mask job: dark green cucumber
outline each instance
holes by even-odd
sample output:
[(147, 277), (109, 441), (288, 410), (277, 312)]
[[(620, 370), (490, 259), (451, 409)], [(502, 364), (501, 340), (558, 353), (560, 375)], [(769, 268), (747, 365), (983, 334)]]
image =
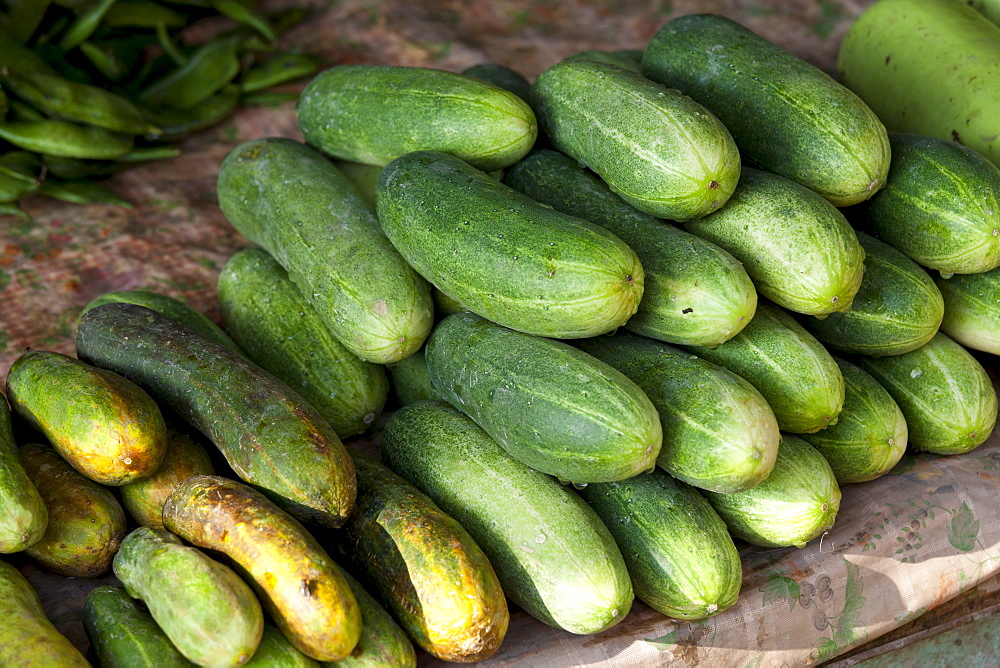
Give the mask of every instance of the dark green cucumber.
[(83, 620), (84, 626), (101, 666), (109, 668), (152, 668), (194, 666), (177, 649), (151, 616), (140, 608), (138, 603), (127, 593), (125, 587), (113, 586), (98, 586), (90, 591), (86, 598)]
[(892, 160), (886, 185), (871, 201), (867, 212), (873, 228), (880, 237), (920, 264), (945, 274), (984, 272), (1000, 266), (1000, 169), (980, 153), (956, 142), (908, 133), (891, 133)]
[(825, 319), (805, 318), (801, 321), (811, 333), (827, 347), (836, 350), (873, 356), (895, 355), (905, 353), (924, 345), (938, 331), (944, 312), (944, 306), (941, 294), (928, 274), (899, 250), (859, 231), (856, 236), (865, 252), (864, 273), (859, 289), (849, 310), (830, 314)]
[(613, 535), (623, 554), (637, 596), (650, 607), (675, 619), (697, 620), (717, 614), (736, 603), (742, 580), (742, 569), (738, 552), (725, 524), (709, 503), (693, 488), (657, 470), (622, 481), (589, 485), (580, 492)]
[(774, 469), (766, 479), (752, 489), (732, 494), (721, 494), (705, 491), (704, 495), (725, 522), (733, 536), (755, 545), (766, 547), (803, 546), (830, 528), (834, 523), (841, 502), (841, 493), (834, 474), (826, 460), (816, 449), (798, 437), (786, 434), (782, 439)]
[(882, 384), (899, 406), (908, 426), (909, 442), (914, 450), (942, 454), (957, 454), (969, 451), (983, 443), (993, 431), (997, 418), (998, 405), (996, 392), (985, 370), (974, 357), (960, 345), (939, 331), (925, 346), (902, 355), (877, 358), (857, 358), (857, 364)]
[(597, 633), (623, 620), (631, 607), (633, 591), (623, 559), (605, 525), (569, 487), (513, 459), (493, 439), (466, 416), (441, 401), (424, 401), (398, 410), (387, 424), (380, 446), (385, 463), (424, 492), (469, 532), (489, 558), (508, 597), (532, 616), (552, 626), (577, 634)]
[(352, 182), (363, 199), (374, 212), (376, 206), (375, 192), (377, 182), (382, 170), (382, 166), (342, 161), (335, 161), (335, 167)]
[(963, 275), (956, 275), (949, 279), (937, 278), (936, 283), (942, 294), (944, 301), (944, 316), (940, 330), (964, 346), (996, 355), (1000, 355), (1000, 328), (997, 324), (1000, 320), (1000, 268), (983, 273)]
[(411, 151), (430, 150), (447, 152), (483, 170), (502, 168), (515, 162), (530, 150), (537, 135), (537, 121), (531, 108), (515, 94), (471, 76), (427, 68), (361, 65), (341, 65), (322, 72), (303, 91), (298, 103), (298, 123), (307, 142), (322, 151), (339, 159), (383, 165)]
[(723, 493), (741, 491), (754, 486), (766, 477), (773, 467), (780, 437), (774, 413), (758, 390), (740, 376), (676, 348), (632, 334), (620, 333), (612, 337), (598, 337), (581, 341), (577, 344), (582, 350), (615, 368), (637, 384), (651, 400), (660, 417), (663, 434), (663, 444), (656, 463), (674, 477), (696, 487)]
[(427, 366), (425, 353), (421, 350), (398, 363), (390, 370), (392, 386), (396, 397), (400, 404), (404, 406), (421, 400), (434, 399), (444, 400), (441, 394), (433, 387)]
[(613, 51), (585, 50), (571, 55), (563, 60), (563, 62), (592, 61), (613, 65), (636, 73), (641, 75), (641, 59), (642, 51)]
[(194, 309), (184, 302), (169, 296), (150, 291), (140, 290), (129, 290), (106, 293), (90, 301), (83, 309), (77, 319), (77, 324), (88, 311), (98, 306), (109, 303), (130, 303), (146, 307), (194, 330), (206, 337), (230, 348), (236, 352), (242, 353), (238, 345), (219, 327), (201, 312)]
[(379, 363), (398, 361), (420, 347), (430, 331), (433, 316), (429, 287), (405, 262), (380, 230), (377, 218), (352, 183), (320, 154), (299, 142), (278, 138), (264, 138), (243, 143), (227, 155), (220, 169), (217, 187), (220, 207), (239, 232), (269, 252), (282, 266), (333, 334), (354, 354), (367, 361)]
[(501, 64), (493, 63), (482, 63), (465, 69), (462, 74), (480, 79), (488, 83), (513, 93), (527, 103), (530, 102), (530, 82), (518, 72)]
[(812, 315), (820, 315), (847, 310), (859, 288), (864, 270), (864, 251), (848, 221), (835, 207), (811, 190), (781, 176), (746, 168), (728, 206), (714, 214), (688, 224), (685, 229), (724, 248), (741, 262), (761, 294), (789, 310)]
[(684, 15), (665, 24), (649, 43), (643, 55), (642, 72), (646, 76), (665, 85), (677, 88), (716, 114), (731, 132), (743, 156), (763, 168), (799, 182), (841, 207), (867, 199), (884, 184), (891, 156), (885, 127), (859, 97), (815, 67), (722, 15)]
[(756, 309), (757, 295), (753, 284), (740, 262), (714, 244), (634, 208), (611, 191), (605, 183), (571, 159), (555, 151), (542, 150), (533, 152), (504, 173), (504, 183), (524, 194), (561, 212), (577, 216), (603, 227), (628, 244), (640, 259), (645, 275), (644, 292), (636, 313), (625, 324), (626, 328), (645, 336), (674, 343), (707, 346), (715, 346), (732, 337), (748, 323)]
[(251, 668), (317, 668), (322, 664), (300, 652), (284, 635), (276, 626), (265, 623), (260, 643), (253, 656), (244, 666)]
[(434, 287), (433, 292), (433, 298), (437, 313), (443, 317), (455, 313), (463, 312), (468, 310), (457, 301), (440, 290)]
[(11, 415), (5, 398), (0, 398), (0, 553), (12, 553), (21, 551), (40, 540), (44, 534), (48, 520), (48, 513), (44, 502), (38, 491), (25, 471), (18, 454), (11, 425)]
[(662, 437), (659, 415), (650, 400), (636, 384), (611, 366), (565, 343), (512, 331), (469, 312), (449, 316), (437, 326), (427, 346), (427, 363), (433, 386), (455, 407), (465, 413), (502, 445), (511, 456), (534, 469), (577, 483), (604, 482), (630, 477), (653, 467), (661, 447)]
[(562, 338), (577, 338), (603, 333), (618, 327), (634, 314), (643, 292), (643, 270), (636, 255), (624, 242), (600, 227), (543, 206), (454, 157), (438, 152), (415, 152), (394, 161), (383, 170), (377, 187), (378, 215), (385, 233), (407, 261), (435, 286), (471, 310), (502, 325), (532, 334)]
[(740, 179), (740, 158), (735, 142), (726, 127), (709, 111), (679, 91), (659, 85), (636, 72), (593, 60), (566, 60), (540, 73), (532, 87), (532, 104), (538, 116), (540, 127), (556, 148), (597, 172), (612, 190), (637, 209), (658, 217), (684, 221), (702, 217), (724, 206)]
[(351, 509), (356, 491), (351, 460), (333, 429), (303, 398), (266, 371), (228, 349), (144, 307), (128, 304), (108, 304), (90, 311), (79, 324), (76, 341), (78, 354), (96, 365), (117, 370), (143, 386), (214, 442), (238, 476), (279, 499), (284, 507), (299, 518), (338, 527)]
[(761, 302), (754, 317), (745, 329), (733, 338), (714, 349), (689, 347), (685, 349), (746, 379), (764, 396), (774, 413), (780, 429), (794, 433), (811, 433), (836, 423), (844, 401), (844, 384), (839, 368), (824, 347), (788, 314), (772, 304)]
[(361, 636), (350, 656), (337, 662), (325, 662), (324, 666), (342, 668), (416, 668), (416, 654), (412, 644), (406, 634), (372, 595), (367, 592), (357, 580), (341, 568), (341, 574), (349, 586), (356, 599), (361, 612), (362, 623)]
[(333, 335), (281, 266), (263, 249), (251, 248), (240, 251), (231, 257), (220, 273), (217, 289), (221, 315), (225, 327), (239, 343), (250, 359), (298, 391), (330, 424), (342, 439), (364, 432), (381, 414), (388, 392), (389, 384), (384, 367), (360, 359), (344, 347)]
[(845, 397), (843, 409), (836, 424), (812, 434), (802, 435), (802, 439), (816, 447), (829, 463), (839, 484), (863, 482), (880, 477), (893, 468), (905, 452), (908, 434), (907, 424), (898, 406), (889, 394), (874, 378), (857, 366), (838, 358), (834, 358), (843, 376), (845, 387)]

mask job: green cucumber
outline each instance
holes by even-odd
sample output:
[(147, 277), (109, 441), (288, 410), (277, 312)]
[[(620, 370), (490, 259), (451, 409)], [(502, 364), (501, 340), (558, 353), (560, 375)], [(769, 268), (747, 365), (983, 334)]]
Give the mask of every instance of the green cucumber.
[(659, 414), (663, 433), (663, 444), (656, 463), (672, 476), (693, 486), (722, 493), (730, 493), (748, 489), (767, 477), (773, 467), (780, 437), (774, 413), (758, 390), (741, 377), (721, 367), (666, 344), (631, 334), (620, 333), (612, 337), (598, 337), (581, 341), (578, 345), (581, 349), (618, 370), (638, 385), (650, 399)]
[(503, 182), (516, 190), (563, 213), (577, 216), (603, 227), (628, 244), (640, 259), (645, 275), (644, 293), (636, 312), (624, 326), (638, 334), (673, 343), (706, 346), (715, 346), (732, 337), (747, 324), (756, 310), (757, 296), (754, 286), (741, 263), (716, 245), (633, 208), (610, 190), (605, 183), (571, 159), (555, 151), (542, 150), (533, 152), (506, 172)]
[(829, 348), (840, 351), (875, 356), (903, 354), (924, 345), (938, 331), (944, 312), (944, 305), (941, 294), (931, 278), (921, 267), (893, 247), (861, 231), (856, 235), (865, 253), (863, 279), (849, 310), (829, 314), (825, 319), (805, 318), (800, 320), (816, 338)]
[(48, 513), (44, 501), (24, 469), (19, 457), (13, 434), (10, 411), (5, 398), (0, 398), (0, 553), (12, 553), (21, 551), (40, 540), (44, 534), (48, 520)]
[(360, 359), (345, 348), (333, 335), (281, 266), (264, 250), (251, 248), (240, 251), (231, 257), (220, 273), (217, 292), (223, 324), (246, 352), (247, 357), (298, 391), (330, 424), (342, 439), (362, 433), (380, 416), (390, 387), (384, 367)]
[(735, 22), (720, 15), (686, 15), (667, 22), (649, 42), (642, 59), (642, 73), (653, 80), (677, 88), (712, 111), (729, 128), (743, 156), (764, 169), (792, 179), (812, 189), (839, 207), (864, 201), (884, 184), (890, 158), (886, 129), (875, 114), (856, 95), (823, 72)]
[(159, 668), (193, 666), (177, 649), (149, 613), (142, 610), (137, 602), (126, 591), (125, 587), (113, 586), (98, 586), (89, 592), (85, 600), (83, 622), (88, 636), (101, 665), (110, 668)]
[(794, 433), (811, 433), (836, 423), (844, 401), (844, 384), (839, 368), (825, 348), (787, 313), (772, 304), (761, 302), (753, 319), (741, 333), (714, 349), (689, 347), (685, 349), (746, 379), (764, 396), (774, 413), (780, 429)]
[(320, 663), (299, 651), (284, 635), (276, 626), (265, 623), (260, 643), (253, 656), (244, 666), (252, 668), (318, 668)]
[(662, 86), (635, 72), (592, 60), (566, 60), (540, 73), (532, 87), (532, 103), (543, 131), (557, 149), (597, 172), (612, 190), (637, 209), (657, 217), (683, 221), (699, 218), (724, 206), (740, 179), (740, 155), (728, 129), (709, 111), (679, 91)]
[(356, 492), (351, 461), (333, 429), (304, 399), (275, 377), (234, 352), (144, 307), (128, 304), (107, 304), (88, 312), (78, 327), (76, 341), (78, 355), (100, 366), (116, 369), (146, 388), (206, 436), (217, 446), (238, 476), (279, 499), (298, 518), (338, 527), (349, 512)]
[(977, 274), (956, 275), (949, 279), (937, 278), (936, 283), (943, 296), (944, 302), (944, 316), (940, 329), (953, 339), (966, 347), (1000, 355), (1000, 328), (997, 324), (1000, 320), (1000, 267), (993, 270)]
[(998, 408), (997, 394), (984, 368), (968, 351), (940, 331), (924, 346), (906, 354), (879, 358), (859, 358), (856, 363), (883, 385), (899, 406), (908, 425), (909, 442), (914, 450), (946, 455), (968, 452), (983, 443), (992, 432), (996, 424)]
[(818, 449), (830, 464), (839, 484), (863, 482), (875, 479), (885, 474), (895, 466), (906, 450), (908, 430), (903, 414), (888, 392), (870, 375), (856, 365), (834, 357), (844, 379), (845, 397), (843, 409), (836, 424), (812, 434), (800, 437)]
[(576, 53), (564, 59), (563, 62), (592, 61), (613, 65), (636, 73), (641, 75), (641, 61), (642, 51), (613, 51), (586, 50)]
[(956, 142), (913, 134), (891, 133), (892, 161), (886, 186), (872, 198), (867, 212), (873, 228), (880, 237), (920, 264), (945, 274), (964, 274), (984, 272), (1000, 266), (1000, 169), (981, 154)]
[(495, 86), (513, 93), (528, 104), (530, 101), (530, 82), (518, 72), (501, 64), (493, 63), (483, 63), (466, 68), (462, 73), (463, 75), (475, 77)]
[(424, 351), (420, 350), (404, 360), (398, 363), (390, 370), (392, 386), (396, 397), (400, 404), (404, 406), (421, 400), (432, 399), (444, 400), (441, 394), (433, 387), (428, 370)]
[(514, 163), (530, 150), (537, 135), (537, 122), (531, 107), (515, 94), (473, 77), (427, 68), (362, 65), (341, 65), (322, 72), (304, 89), (298, 103), (298, 122), (306, 141), (320, 150), (339, 159), (370, 164), (384, 165), (409, 152), (427, 150), (447, 152), (483, 170), (498, 169)]
[(224, 159), (218, 178), (218, 198), (223, 212), (239, 232), (263, 248), (279, 262), (325, 324), (349, 351), (368, 362), (385, 363), (396, 362), (420, 347), (430, 331), (433, 316), (429, 287), (406, 263), (381, 232), (376, 217), (352, 183), (318, 152), (298, 142), (279, 138), (265, 138), (246, 142), (233, 149)]
[(469, 310), (464, 307), (456, 300), (435, 287), (433, 290), (433, 298), (437, 313), (443, 317), (455, 313), (463, 312)]
[(752, 489), (732, 494), (721, 494), (705, 491), (704, 495), (725, 522), (733, 536), (762, 547), (803, 546), (833, 526), (840, 505), (841, 493), (834, 474), (826, 460), (816, 449), (798, 437), (784, 434), (774, 469), (766, 479)]
[(508, 597), (532, 616), (552, 626), (577, 634), (598, 633), (625, 619), (634, 597), (623, 557), (604, 524), (570, 488), (510, 457), (489, 435), (456, 409), (437, 401), (423, 401), (397, 411), (386, 426), (380, 445), (385, 463), (424, 492), (468, 531), (489, 558)]
[(471, 310), (502, 325), (532, 334), (562, 338), (577, 338), (604, 333), (621, 325), (634, 314), (643, 293), (643, 270), (634, 252), (622, 241), (600, 227), (543, 206), (454, 157), (438, 152), (415, 152), (394, 161), (382, 171), (377, 188), (378, 214), (384, 232), (407, 261), (435, 286)]
[(650, 607), (674, 619), (699, 620), (719, 613), (736, 603), (742, 580), (742, 568), (738, 552), (725, 524), (709, 503), (696, 490), (661, 471), (653, 471), (622, 481), (589, 485), (580, 492), (608, 528), (621, 549), (637, 596)]
[(823, 315), (849, 309), (859, 288), (864, 270), (864, 252), (851, 226), (839, 210), (809, 189), (781, 176), (746, 168), (728, 206), (714, 214), (686, 225), (685, 230), (720, 246), (741, 261), (760, 294), (790, 310), (811, 315)]
[(438, 325), (427, 345), (427, 364), (433, 386), (455, 407), (465, 413), (496, 440), (515, 459), (539, 471), (576, 483), (605, 482), (629, 477), (654, 467), (661, 447), (662, 437), (659, 415), (650, 400), (637, 385), (620, 372), (592, 356), (565, 343), (512, 331), (469, 312), (449, 316)]
[(375, 191), (377, 182), (382, 170), (382, 166), (343, 161), (335, 161), (334, 164), (337, 169), (352, 182), (365, 202), (373, 211), (376, 207)]

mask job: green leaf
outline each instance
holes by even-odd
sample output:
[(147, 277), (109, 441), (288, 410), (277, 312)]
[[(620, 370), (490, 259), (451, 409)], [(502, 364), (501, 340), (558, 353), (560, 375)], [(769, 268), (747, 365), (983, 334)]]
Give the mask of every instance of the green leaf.
[(817, 646), (817, 662), (822, 661), (832, 656), (836, 655), (839, 650), (837, 643), (833, 639), (826, 637), (821, 637)]
[(780, 599), (786, 599), (789, 603), (789, 611), (793, 610), (800, 594), (800, 588), (797, 582), (787, 576), (779, 574), (772, 574), (767, 580), (758, 590), (763, 593), (763, 606)]
[(974, 548), (979, 529), (979, 521), (975, 519), (974, 515), (967, 503), (963, 502), (962, 506), (952, 514), (951, 526), (949, 536), (949, 541), (953, 547), (964, 552), (968, 552)]

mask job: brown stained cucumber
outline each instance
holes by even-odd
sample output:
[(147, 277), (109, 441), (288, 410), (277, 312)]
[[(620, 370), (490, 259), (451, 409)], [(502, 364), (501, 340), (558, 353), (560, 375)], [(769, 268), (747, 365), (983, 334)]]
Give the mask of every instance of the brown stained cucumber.
[(48, 513), (43, 499), (21, 464), (11, 425), (11, 415), (5, 399), (0, 398), (0, 553), (12, 553), (21, 551), (40, 540), (44, 534), (48, 520)]
[(111, 668), (179, 668), (194, 665), (181, 654), (151, 616), (140, 608), (140, 604), (128, 594), (124, 587), (112, 586), (98, 586), (90, 591), (85, 601), (83, 623), (92, 646), (102, 667)]

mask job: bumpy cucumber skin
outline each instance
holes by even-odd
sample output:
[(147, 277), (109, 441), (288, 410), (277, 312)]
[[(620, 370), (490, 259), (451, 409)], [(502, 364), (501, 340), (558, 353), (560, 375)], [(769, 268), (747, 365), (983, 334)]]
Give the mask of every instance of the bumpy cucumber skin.
[(761, 294), (789, 310), (811, 315), (820, 315), (847, 310), (860, 286), (864, 269), (864, 252), (847, 220), (834, 206), (807, 188), (781, 176), (746, 168), (728, 206), (714, 214), (685, 225), (687, 231), (719, 245), (741, 262)]
[(772, 304), (761, 302), (753, 319), (741, 333), (715, 349), (684, 347), (689, 352), (725, 368), (749, 381), (765, 398), (773, 411), (781, 430), (793, 433), (812, 433), (836, 423), (844, 402), (844, 384), (839, 368), (825, 348), (787, 313)]
[(532, 616), (552, 626), (577, 634), (597, 633), (625, 619), (634, 597), (625, 560), (604, 524), (569, 487), (511, 458), (493, 439), (462, 413), (439, 401), (424, 401), (398, 410), (387, 425), (380, 446), (385, 463), (432, 498), (439, 507), (462, 524), (488, 556), (508, 597)]
[(210, 457), (204, 448), (185, 434), (177, 432), (171, 432), (168, 438), (167, 452), (160, 466), (151, 477), (119, 487), (122, 504), (129, 514), (139, 525), (163, 529), (162, 509), (173, 488), (188, 478), (198, 475), (211, 475), (215, 473)]
[(766, 479), (752, 489), (732, 494), (719, 494), (707, 491), (702, 493), (725, 522), (733, 536), (762, 547), (804, 546), (833, 525), (840, 505), (841, 493), (832, 469), (823, 456), (813, 447), (798, 437), (784, 434), (773, 471)]
[(580, 493), (606, 525), (621, 549), (637, 596), (650, 607), (675, 619), (697, 620), (717, 614), (736, 603), (742, 581), (742, 569), (739, 555), (725, 524), (709, 503), (695, 489), (658, 470), (621, 481), (589, 485)]
[(840, 351), (875, 356), (903, 354), (924, 345), (938, 330), (944, 314), (944, 304), (940, 293), (931, 277), (919, 266), (905, 255), (891, 246), (863, 232), (857, 232), (857, 237), (865, 253), (863, 278), (849, 310), (829, 314), (825, 319), (805, 318), (800, 320), (816, 338), (829, 348)]
[(992, 432), (996, 424), (998, 407), (997, 394), (984, 368), (960, 345), (939, 331), (925, 346), (903, 355), (877, 358), (857, 358), (856, 363), (875, 378), (889, 393), (900, 407), (909, 429), (909, 442), (914, 450), (946, 455), (968, 452), (983, 443)]
[(1000, 355), (1000, 304), (1000, 268), (986, 272), (966, 275), (956, 275), (949, 279), (939, 277), (935, 279), (944, 299), (944, 316), (940, 330), (964, 346), (996, 355)]
[(464, 528), (416, 488), (384, 466), (352, 450), (358, 477), (358, 503), (348, 522), (331, 545), (347, 561), (365, 584), (369, 585), (415, 643), (434, 657), (447, 661), (468, 663), (486, 659), (498, 649), (507, 631), (509, 615), (503, 590), (487, 557)]
[(643, 297), (635, 314), (625, 324), (626, 328), (639, 334), (672, 343), (715, 347), (742, 330), (756, 311), (757, 293), (742, 264), (726, 251), (712, 243), (635, 209), (611, 191), (605, 183), (568, 157), (555, 151), (540, 150), (534, 152), (505, 172), (503, 182), (518, 191), (563, 213), (577, 216), (605, 228), (629, 245), (640, 259), (645, 273)]
[(22, 466), (15, 442), (11, 424), (11, 416), (6, 400), (0, 397), (0, 553), (15, 553), (23, 550), (40, 540), (44, 534), (48, 520), (48, 513), (43, 499)]
[(120, 485), (152, 475), (161, 462), (166, 451), (167, 430), (159, 408), (150, 396), (130, 380), (114, 372), (97, 368), (58, 353), (43, 351), (32, 351), (18, 358), (11, 367), (7, 379), (7, 394), (14, 409), (45, 436), (73, 467), (92, 480), (105, 485)]
[(77, 329), (77, 352), (101, 367), (116, 369), (150, 391), (213, 441), (236, 473), (246, 481), (275, 496), (284, 508), (299, 518), (336, 528), (351, 510), (356, 491), (351, 460), (333, 429), (304, 399), (272, 375), (228, 349), (144, 307), (127, 304), (108, 304), (88, 312)]
[(380, 416), (390, 387), (384, 367), (360, 359), (344, 347), (332, 334), (280, 265), (262, 249), (251, 248), (240, 251), (231, 257), (220, 273), (217, 292), (223, 324), (252, 360), (298, 391), (330, 424), (341, 439), (362, 433)]
[(636, 255), (625, 243), (601, 227), (546, 208), (450, 155), (436, 152), (415, 152), (394, 161), (383, 170), (377, 188), (378, 214), (383, 230), (402, 255), (422, 276), (467, 308), (495, 322), (528, 333), (559, 338), (574, 338), (597, 335), (617, 328), (634, 314), (643, 293), (643, 270)]
[(613, 191), (639, 210), (658, 217), (681, 221), (697, 219), (724, 206), (737, 184), (741, 171), (739, 151), (728, 130), (712, 113), (682, 93), (614, 65), (588, 60), (569, 60), (556, 64), (540, 74), (532, 86), (532, 101), (542, 129), (556, 148), (597, 172)]
[(193, 663), (207, 666), (242, 665), (252, 656), (259, 644), (263, 629), (263, 613), (260, 605), (249, 586), (231, 569), (207, 556), (196, 548), (185, 545), (178, 537), (168, 531), (141, 526), (127, 536), (114, 560), (114, 573), (123, 584), (130, 595), (144, 601), (152, 617), (178, 650)]
[(514, 163), (531, 149), (538, 132), (535, 114), (526, 102), (513, 93), (473, 77), (434, 69), (390, 66), (342, 65), (321, 72), (303, 91), (298, 103), (298, 122), (306, 141), (320, 150), (339, 159), (382, 166), (409, 152), (427, 150), (447, 152), (483, 170), (499, 169)]
[(395, 395), (400, 404), (404, 406), (419, 401), (431, 399), (444, 400), (443, 396), (433, 387), (427, 366), (425, 353), (421, 350), (395, 365), (390, 371), (392, 384)]
[(361, 618), (357, 602), (333, 561), (304, 527), (258, 492), (244, 484), (216, 476), (195, 476), (178, 485), (167, 500), (163, 512), (164, 526), (192, 544), (223, 553), (252, 584), (265, 608), (293, 645), (307, 656), (322, 661), (335, 661), (347, 657), (360, 638)]
[(49, 668), (56, 666), (71, 668), (89, 668), (90, 664), (66, 637), (59, 633), (53, 624), (47, 619), (37, 595), (29, 583), (14, 566), (0, 560), (0, 607), (4, 612), (4, 622), (0, 636), (0, 665), (19, 666), (26, 668)]
[(84, 608), (83, 622), (88, 636), (101, 665), (108, 668), (178, 668), (196, 665), (186, 659), (177, 649), (148, 613), (142, 611), (123, 586), (100, 586), (91, 590), (87, 596)]
[(747, 381), (730, 371), (671, 346), (628, 333), (619, 333), (612, 337), (598, 337), (578, 342), (580, 348), (626, 375), (646, 393), (659, 413), (663, 434), (663, 444), (656, 463), (672, 476), (693, 486), (722, 493), (730, 493), (749, 489), (765, 478), (773, 467), (780, 439), (778, 424), (773, 412), (762, 395)]
[(886, 186), (872, 198), (867, 212), (873, 228), (880, 237), (918, 263), (946, 274), (958, 273), (963, 274), (984, 272), (1000, 266), (1000, 169), (976, 151), (952, 141), (905, 133), (890, 133), (892, 160)]
[(574, 54), (564, 59), (564, 62), (591, 61), (613, 65), (626, 70), (641, 74), (641, 59), (642, 51), (633, 52), (631, 51), (615, 51), (611, 52), (596, 50), (585, 50)]
[(295, 648), (278, 628), (270, 624), (265, 623), (260, 643), (253, 656), (244, 666), (248, 668), (318, 668), (321, 664), (317, 661), (308, 657)]
[(802, 435), (801, 438), (817, 448), (831, 466), (839, 484), (865, 482), (882, 476), (894, 467), (906, 450), (908, 428), (902, 412), (887, 391), (870, 375), (855, 365), (835, 357), (836, 362), (841, 371), (845, 386), (845, 402), (837, 423), (813, 434)]
[(566, 480), (580, 483), (601, 482), (623, 479), (652, 468), (661, 449), (662, 434), (659, 416), (651, 401), (635, 383), (609, 365), (565, 343), (516, 332), (467, 312), (446, 317), (437, 327), (427, 345), (427, 363), (433, 386), (450, 404), (466, 414), (502, 445), (511, 456), (534, 469)]
[(241, 144), (227, 155), (220, 169), (217, 188), (221, 208), (235, 229), (275, 257), (330, 330), (352, 353), (367, 361), (384, 364), (400, 360), (420, 347), (430, 331), (433, 317), (429, 286), (407, 264), (381, 232), (376, 217), (352, 183), (319, 153), (301, 143), (281, 138), (263, 138)]
[(97, 577), (108, 570), (126, 532), (126, 518), (123, 510), (110, 491), (86, 478), (71, 467), (50, 447), (39, 444), (27, 444), (20, 449), (21, 463), (43, 499), (48, 509), (48, 521), (44, 536), (26, 549), (26, 553), (48, 569), (60, 574), (72, 577)]
[(488, 83), (513, 93), (526, 103), (530, 103), (530, 82), (518, 72), (501, 64), (491, 63), (483, 63), (467, 68), (462, 74), (480, 79)]
[(742, 155), (765, 170), (790, 178), (817, 192), (836, 206), (846, 206), (864, 201), (884, 185), (890, 156), (886, 128), (858, 96), (818, 69), (759, 36), (739, 24), (720, 15), (686, 15), (666, 23), (647, 45), (642, 62), (642, 73), (653, 80), (682, 91), (713, 112), (729, 128)]

